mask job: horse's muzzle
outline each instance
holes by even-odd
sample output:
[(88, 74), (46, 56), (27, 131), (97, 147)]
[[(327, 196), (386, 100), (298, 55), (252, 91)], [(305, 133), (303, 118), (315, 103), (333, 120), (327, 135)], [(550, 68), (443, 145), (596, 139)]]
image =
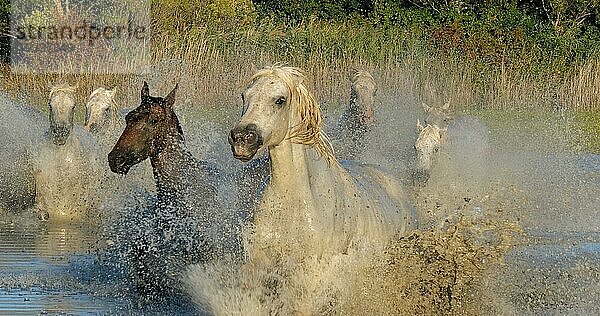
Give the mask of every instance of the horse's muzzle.
[(112, 172), (119, 174), (126, 175), (133, 164), (135, 164), (131, 162), (136, 159), (130, 155), (125, 155), (113, 149), (108, 155), (109, 166)]
[(245, 126), (238, 126), (231, 131), (228, 138), (232, 151), (234, 157), (244, 162), (251, 160), (263, 143), (262, 137), (260, 132), (255, 124), (249, 124)]
[(52, 142), (56, 145), (61, 146), (65, 145), (66, 142), (69, 136), (71, 131), (71, 127), (67, 125), (58, 125), (52, 124), (51, 127), (51, 138)]

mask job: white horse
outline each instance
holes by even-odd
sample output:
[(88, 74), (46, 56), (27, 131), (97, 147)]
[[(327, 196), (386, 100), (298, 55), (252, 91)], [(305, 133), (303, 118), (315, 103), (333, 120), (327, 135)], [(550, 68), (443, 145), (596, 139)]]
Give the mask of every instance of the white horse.
[(111, 90), (101, 87), (94, 90), (90, 95), (86, 104), (85, 124), (85, 128), (94, 135), (103, 140), (110, 141), (111, 144), (114, 143), (110, 137), (114, 136), (118, 137), (118, 134), (124, 126), (121, 115), (118, 111), (117, 105), (114, 99), (116, 88)]
[(417, 186), (422, 186), (428, 181), (436, 154), (440, 149), (445, 141), (449, 124), (453, 121), (449, 113), (450, 104), (446, 103), (440, 107), (432, 107), (422, 102), (422, 106), (425, 114), (424, 127), (418, 119), (416, 124), (418, 136), (414, 146), (416, 152), (416, 165), (413, 174), (413, 184)]
[(350, 76), (351, 87), (349, 104), (340, 117), (334, 132), (336, 139), (340, 139), (343, 150), (341, 158), (355, 160), (365, 146), (367, 139), (366, 135), (376, 122), (374, 111), (374, 106), (375, 96), (377, 89), (375, 81), (370, 72), (359, 70), (353, 70)]
[(35, 177), (36, 201), (36, 206), (40, 219), (67, 220), (79, 219), (87, 215), (88, 211), (96, 207), (95, 187), (98, 183), (101, 172), (98, 162), (98, 145), (94, 138), (80, 126), (74, 124), (75, 99), (74, 95), (76, 87), (64, 84), (51, 87), (49, 104), (50, 110), (50, 129), (47, 134), (47, 139), (33, 155), (32, 159)]
[(309, 273), (296, 280), (298, 284), (310, 283), (319, 277), (312, 274), (323, 270), (315, 266), (329, 265), (332, 258), (346, 255), (366, 253), (384, 247), (392, 237), (404, 235), (416, 225), (414, 212), (398, 182), (374, 167), (367, 165), (341, 165), (334, 156), (333, 150), (322, 130), (322, 113), (313, 95), (304, 84), (305, 77), (299, 69), (291, 67), (273, 66), (260, 71), (252, 77), (251, 82), (242, 94), (244, 108), (242, 117), (230, 134), (229, 139), (234, 157), (243, 161), (250, 161), (260, 149), (267, 149), (271, 162), (271, 179), (265, 189), (251, 226), (245, 233), (249, 261), (246, 265), (262, 267), (277, 265), (282, 261), (314, 262)]
[(428, 124), (424, 127), (417, 119), (417, 129), (419, 133), (416, 141), (414, 147), (416, 151), (416, 167), (413, 176), (413, 181), (415, 185), (422, 185), (428, 180), (432, 166), (435, 154), (439, 151), (446, 137), (447, 128), (441, 128), (437, 125)]

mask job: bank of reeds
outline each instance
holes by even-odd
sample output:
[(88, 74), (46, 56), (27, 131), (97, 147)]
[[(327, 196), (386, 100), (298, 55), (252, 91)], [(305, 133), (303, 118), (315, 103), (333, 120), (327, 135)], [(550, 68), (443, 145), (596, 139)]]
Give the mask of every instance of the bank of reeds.
[(8, 66), (2, 70), (1, 86), (11, 94), (41, 108), (45, 107), (49, 85), (63, 80), (78, 85), (78, 102), (84, 103), (88, 94), (98, 86), (118, 86), (118, 104), (129, 107), (138, 103), (137, 97), (142, 80), (150, 81), (152, 90), (162, 94), (176, 82), (180, 83), (182, 97), (189, 106), (207, 108), (237, 105), (239, 94), (247, 79), (257, 68), (279, 62), (301, 67), (307, 72), (316, 95), (321, 102), (328, 105), (345, 104), (348, 96), (347, 71), (351, 68), (362, 68), (372, 71), (379, 83), (379, 90), (391, 98), (399, 92), (432, 105), (449, 102), (458, 108), (502, 109), (509, 108), (541, 108), (551, 110), (597, 111), (600, 107), (600, 60), (595, 58), (581, 61), (567, 68), (554, 67), (550, 59), (515, 63), (513, 59), (491, 64), (444, 51), (413, 30), (375, 26), (359, 20), (348, 22), (324, 22), (315, 19), (291, 26), (271, 20), (259, 22), (242, 22), (238, 25), (222, 25), (223, 21), (209, 22), (167, 29), (155, 24), (148, 64), (128, 74), (109, 74), (102, 65), (92, 66), (81, 74), (13, 74)]

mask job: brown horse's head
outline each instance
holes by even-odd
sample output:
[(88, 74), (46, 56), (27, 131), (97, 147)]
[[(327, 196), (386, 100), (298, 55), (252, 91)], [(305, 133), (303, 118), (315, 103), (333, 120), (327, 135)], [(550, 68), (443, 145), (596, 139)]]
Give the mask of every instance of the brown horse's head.
[(148, 85), (145, 81), (141, 93), (141, 104), (126, 115), (126, 127), (116, 144), (108, 156), (109, 165), (112, 171), (119, 174), (126, 174), (132, 166), (148, 158), (157, 156), (170, 141), (183, 140), (183, 133), (173, 109), (177, 85), (165, 98), (159, 97), (153, 97), (149, 95), (149, 90)]

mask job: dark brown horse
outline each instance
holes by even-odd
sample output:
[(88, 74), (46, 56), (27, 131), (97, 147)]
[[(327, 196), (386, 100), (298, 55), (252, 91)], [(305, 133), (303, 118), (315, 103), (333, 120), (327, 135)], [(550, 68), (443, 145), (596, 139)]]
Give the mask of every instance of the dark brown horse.
[(131, 265), (137, 267), (133, 275), (143, 291), (154, 294), (177, 287), (178, 283), (177, 277), (187, 264), (206, 261), (233, 249), (235, 242), (229, 243), (236, 234), (232, 229), (234, 217), (223, 208), (217, 197), (218, 172), (205, 162), (195, 159), (187, 149), (185, 145), (183, 132), (173, 108), (177, 86), (164, 98), (150, 96), (148, 86), (145, 81), (141, 93), (141, 104), (126, 115), (126, 127), (116, 144), (107, 157), (112, 171), (119, 174), (127, 174), (131, 167), (149, 158), (152, 166), (158, 194), (156, 203), (144, 218), (139, 218), (130, 236), (126, 238), (135, 240), (128, 251), (136, 262)]

